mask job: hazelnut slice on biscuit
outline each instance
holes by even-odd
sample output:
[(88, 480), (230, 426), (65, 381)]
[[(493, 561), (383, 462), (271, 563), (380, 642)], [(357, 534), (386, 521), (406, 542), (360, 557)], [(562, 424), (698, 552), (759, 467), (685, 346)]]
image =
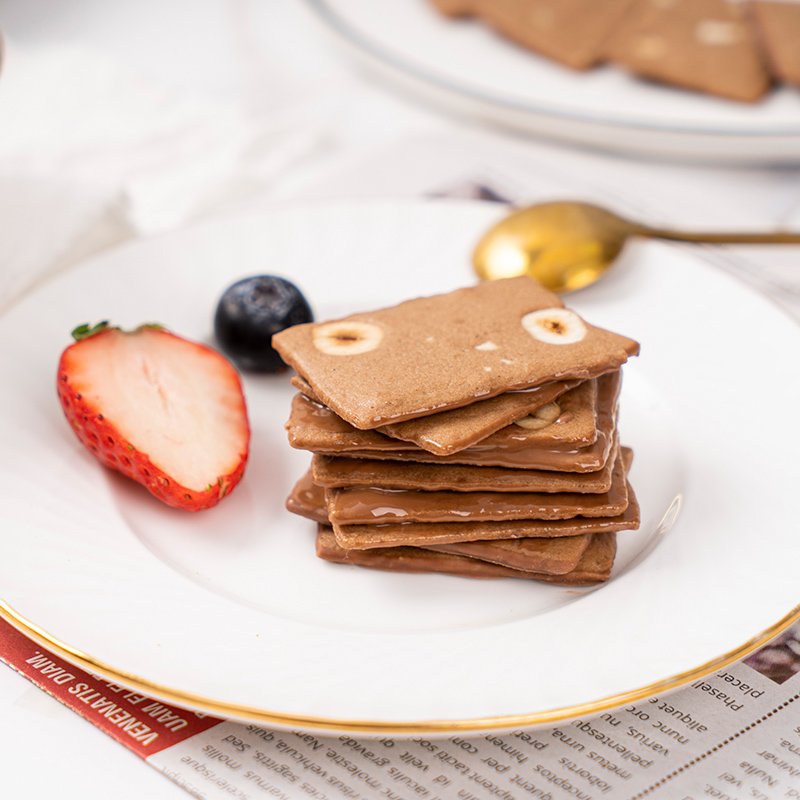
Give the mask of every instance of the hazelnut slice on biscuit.
[(577, 314), (565, 308), (554, 307), (533, 311), (523, 316), (521, 322), (524, 329), (534, 338), (544, 343), (561, 345), (579, 343), (586, 335), (587, 331), (585, 324)]
[(375, 324), (357, 321), (342, 321), (323, 324), (316, 327), (313, 333), (313, 342), (316, 348), (327, 355), (340, 356), (358, 355), (372, 351), (378, 347), (384, 336), (383, 330)]

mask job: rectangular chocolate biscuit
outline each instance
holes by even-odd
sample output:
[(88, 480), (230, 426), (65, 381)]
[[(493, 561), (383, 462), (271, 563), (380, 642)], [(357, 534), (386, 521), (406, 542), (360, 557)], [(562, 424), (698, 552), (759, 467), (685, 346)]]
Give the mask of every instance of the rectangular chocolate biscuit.
[(593, 445), (573, 450), (536, 448), (527, 446), (526, 436), (522, 433), (507, 437), (502, 446), (491, 443), (476, 445), (449, 456), (436, 456), (421, 449), (367, 450), (348, 450), (344, 458), (331, 457), (330, 464), (343, 465), (344, 461), (370, 460), (374, 462), (381, 461), (392, 461), (398, 469), (400, 465), (413, 464), (416, 470), (427, 464), (432, 466), (451, 467), (495, 468), (525, 472), (530, 471), (544, 471), (584, 473), (594, 473), (603, 469), (612, 453), (617, 439), (613, 430), (607, 434), (602, 431)]
[[(381, 426), (377, 430), (397, 439), (412, 443), (435, 455), (449, 455), (465, 449), (513, 423), (525, 424), (526, 418), (547, 419), (541, 412), (555, 405), (559, 410), (566, 404), (568, 408), (563, 413), (565, 423), (572, 423), (569, 427), (565, 424), (561, 426), (560, 433), (567, 435), (571, 432), (583, 446), (592, 442), (593, 428), (579, 430), (579, 418), (589, 428), (589, 406), (596, 394), (594, 380), (576, 383), (556, 381), (529, 390), (507, 393), (460, 408), (402, 422)], [(580, 408), (584, 412), (580, 418), (571, 409)]]
[(614, 460), (609, 457), (604, 460), (600, 469), (591, 472), (565, 471), (550, 469), (524, 469), (474, 465), (426, 463), (415, 461), (387, 460), (375, 458), (349, 458), (314, 455), (311, 468), (314, 481), (325, 487), (342, 488), (352, 486), (365, 486), (390, 489), (449, 490), (464, 492), (483, 491), (513, 492), (522, 491), (562, 492), (566, 491), (595, 493), (610, 489)]
[(628, 505), (623, 513), (615, 517), (575, 517), (567, 519), (542, 520), (477, 521), (430, 523), (407, 523), (355, 526), (333, 526), (335, 536), (340, 545), (348, 549), (357, 550), (400, 545), (425, 547), (429, 545), (473, 541), (487, 541), (530, 538), (547, 538), (582, 535), (587, 533), (614, 532), (637, 529), (640, 523), (640, 513), (638, 504), (630, 486), (628, 486)]
[(324, 489), (312, 481), (310, 469), (295, 484), (285, 502), (286, 509), (297, 515), (317, 522), (329, 524)]
[(549, 575), (545, 573), (539, 574), (538, 580), (552, 584), (572, 586), (591, 585), (607, 581), (610, 577), (616, 553), (617, 542), (615, 533), (599, 533), (594, 535), (575, 569), (565, 575)]
[[(600, 532), (613, 532), (637, 528), (639, 524), (639, 508), (634, 495), (630, 490), (628, 506), (623, 514), (614, 518), (590, 518), (576, 517), (571, 519), (533, 522), (527, 527), (530, 531), (534, 525), (536, 536), (529, 539), (496, 539), (483, 541), (483, 546), (490, 544), (500, 547), (515, 542), (521, 542), (519, 546), (528, 549), (536, 547), (536, 542), (543, 538), (556, 539), (578, 538)], [(324, 490), (311, 481), (310, 474), (306, 473), (296, 484), (286, 503), (288, 510), (314, 521), (329, 525)], [(442, 526), (418, 525), (414, 530), (410, 526), (403, 529), (402, 543), (428, 547), (447, 546), (454, 537), (454, 528), (450, 525)], [(386, 541), (395, 542), (396, 536), (393, 532), (388, 540), (383, 526), (375, 526), (370, 536), (356, 535), (346, 531), (342, 536), (342, 546), (367, 549), (371, 546), (387, 546)], [(445, 532), (437, 536), (436, 530)], [(530, 547), (524, 544), (530, 540)], [(470, 534), (474, 533), (474, 529), (469, 529)]]
[[(454, 443), (451, 438), (446, 447), (431, 443), (425, 449), (414, 443), (414, 431), (403, 431), (408, 440), (385, 433), (388, 427), (399, 428), (451, 415), (461, 416), (461, 412), (469, 412), (473, 406), (389, 426), (368, 430), (362, 430), (354, 427), (326, 407), (302, 394), (296, 395), (292, 401), (290, 416), (285, 426), (290, 445), (298, 449), (330, 454), (364, 453), (370, 451), (414, 453), (421, 449), (434, 455), (454, 454), (498, 431), (517, 421), (522, 423), (512, 430), (520, 433), (526, 417), (549, 406), (554, 406), (558, 392), (555, 384), (548, 384), (547, 388), (553, 387), (545, 402), (540, 398), (530, 399), (527, 392), (505, 394), (493, 399), (514, 410), (502, 420), (493, 415), (484, 425), (477, 418), (485, 419), (481, 411), (475, 410), (475, 425), (468, 424), (469, 430)], [(566, 393), (556, 408), (565, 410), (547, 426), (553, 432), (553, 444), (584, 446), (597, 440), (597, 430), (594, 404), (583, 400), (589, 392), (583, 390), (580, 397), (572, 396), (575, 391)], [(547, 438), (540, 429), (538, 434), (528, 434), (542, 440)], [(595, 381), (581, 382), (591, 389)], [(453, 417), (453, 427), (460, 426), (459, 421)]]
[(482, 492), (391, 490), (368, 487), (326, 489), (325, 496), (329, 519), (335, 525), (364, 525), (403, 522), (455, 522), (479, 520), (542, 519), (561, 519), (575, 517), (614, 516), (622, 513), (627, 506), (626, 471), (622, 455), (616, 460), (610, 490), (602, 493)]
[(637, 500), (630, 485), (626, 483), (627, 504), (622, 512), (616, 516), (600, 516), (590, 517), (578, 516), (562, 519), (533, 519), (496, 521), (466, 520), (455, 522), (408, 522), (362, 525), (340, 525), (333, 523), (333, 530), (339, 544), (348, 549), (366, 549), (402, 544), (421, 546), (469, 541), (560, 537), (590, 533), (638, 529), (640, 522), (640, 512)]
[(607, 580), (610, 575), (616, 550), (615, 534), (609, 533), (594, 535), (575, 568), (566, 574), (552, 574), (514, 569), (501, 565), (461, 555), (437, 552), (421, 548), (402, 546), (365, 551), (352, 551), (340, 547), (328, 527), (320, 524), (317, 539), (317, 555), (322, 559), (333, 562), (395, 572), (444, 574), (472, 578), (506, 578), (511, 577), (531, 579), (569, 586), (591, 585)]
[(593, 533), (573, 536), (548, 538), (468, 542), (434, 545), (424, 548), (438, 552), (455, 554), (475, 558), (515, 569), (552, 574), (565, 574), (575, 569), (591, 541)]
[(366, 488), (356, 489), (329, 489), (325, 491), (325, 503), (330, 521), (340, 541), (346, 536), (360, 535), (374, 527), (397, 529), (400, 533), (410, 524), (461, 524), (481, 522), (530, 521), (619, 516), (625, 512), (629, 502), (626, 475), (623, 459), (619, 458), (615, 467), (613, 484), (608, 492), (599, 494), (557, 493), (538, 493), (391, 491)]
[[(436, 455), (448, 455), (463, 449), (510, 424), (542, 409), (582, 382), (555, 381), (532, 389), (507, 393), (463, 407), (393, 424), (377, 427), (374, 431), (402, 441), (414, 444)], [(305, 380), (296, 375), (290, 380), (308, 400), (324, 406)], [(288, 428), (298, 443), (294, 445), (304, 449), (315, 449), (301, 445), (303, 420), (295, 417), (294, 409)], [(329, 413), (348, 426), (351, 432), (359, 430), (345, 422), (328, 409)], [(319, 419), (307, 417), (306, 424), (320, 423)], [(348, 429), (340, 425), (336, 429), (337, 433)]]
[[(352, 458), (383, 459), (424, 463), (468, 465), (583, 472), (596, 472), (604, 467), (613, 446), (621, 375), (618, 371), (597, 378), (598, 396), (596, 406), (588, 404), (583, 407), (577, 402), (567, 401), (567, 395), (586, 391), (583, 385), (571, 390), (560, 399), (565, 410), (552, 424), (533, 429), (514, 423), (470, 446), (451, 455), (439, 456), (405, 442), (381, 436), (377, 431), (358, 431), (331, 411), (300, 397), (295, 398), (287, 428), (290, 443), (295, 447), (329, 455), (344, 455)], [(581, 446), (581, 435), (593, 440), (592, 444)]]
[(530, 388), (557, 380), (585, 380), (616, 369), (640, 350), (636, 341), (588, 324), (563, 304), (559, 297), (525, 276), (486, 282), (443, 295), (414, 299), (393, 307), (325, 323), (310, 323), (289, 328), (273, 336), (273, 344), (286, 363), (310, 384), (319, 400), (355, 427), (367, 429), (465, 406), (514, 390)]

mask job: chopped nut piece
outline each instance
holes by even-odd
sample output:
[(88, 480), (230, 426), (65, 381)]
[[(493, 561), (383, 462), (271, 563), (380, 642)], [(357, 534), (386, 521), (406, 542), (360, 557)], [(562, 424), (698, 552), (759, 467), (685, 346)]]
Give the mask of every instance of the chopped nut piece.
[(540, 429), (545, 427), (557, 420), (560, 415), (561, 411), (559, 404), (554, 401), (541, 408), (531, 414), (516, 421), (515, 424), (523, 428), (530, 429)]

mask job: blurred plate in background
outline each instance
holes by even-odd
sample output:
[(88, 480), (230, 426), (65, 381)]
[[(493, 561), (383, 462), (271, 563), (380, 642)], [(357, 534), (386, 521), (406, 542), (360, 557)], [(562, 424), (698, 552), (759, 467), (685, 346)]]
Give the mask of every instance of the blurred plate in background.
[(437, 107), (490, 123), (565, 142), (632, 154), (741, 163), (771, 163), (800, 160), (800, 91), (785, 87), (776, 89), (763, 102), (752, 104), (735, 102), (638, 80), (611, 66), (578, 73), (528, 52), (498, 36), (477, 21), (445, 19), (425, 0), (306, 0), (312, 10), (350, 55), (384, 79)]

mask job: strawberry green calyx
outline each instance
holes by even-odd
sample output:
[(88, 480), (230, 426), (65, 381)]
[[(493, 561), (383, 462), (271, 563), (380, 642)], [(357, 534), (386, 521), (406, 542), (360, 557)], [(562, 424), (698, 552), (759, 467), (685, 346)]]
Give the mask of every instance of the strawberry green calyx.
[[(98, 323), (93, 326), (87, 323), (82, 324), (73, 329), (71, 333), (72, 337), (78, 342), (104, 331), (112, 329), (109, 321), (105, 320)], [(167, 330), (164, 326), (158, 323), (145, 323), (140, 325), (132, 332), (135, 332), (146, 329)], [(115, 330), (122, 330), (114, 327)]]
[(80, 341), (108, 329), (110, 323), (106, 320), (100, 322), (93, 326), (86, 323), (79, 325), (71, 331), (71, 335), (76, 341)]

